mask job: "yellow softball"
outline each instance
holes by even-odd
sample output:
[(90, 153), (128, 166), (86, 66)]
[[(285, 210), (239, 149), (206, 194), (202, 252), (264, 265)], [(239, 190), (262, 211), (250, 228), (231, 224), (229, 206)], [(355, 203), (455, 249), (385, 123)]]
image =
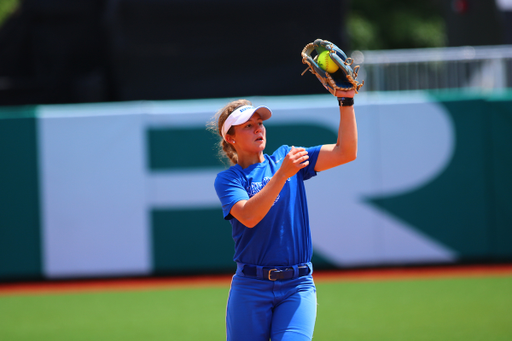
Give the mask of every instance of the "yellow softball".
[(330, 58), (329, 51), (324, 51), (318, 55), (317, 62), (320, 68), (329, 73), (333, 73), (337, 71), (340, 67)]

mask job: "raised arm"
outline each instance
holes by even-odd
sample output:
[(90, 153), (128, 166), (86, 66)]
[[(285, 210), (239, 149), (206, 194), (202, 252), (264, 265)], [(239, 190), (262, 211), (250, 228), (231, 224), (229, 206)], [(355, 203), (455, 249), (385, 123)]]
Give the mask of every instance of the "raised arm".
[[(347, 163), (356, 159), (357, 155), (357, 127), (354, 108), (353, 106), (340, 106), (340, 120), (336, 144), (327, 144), (322, 146), (318, 156), (317, 162), (315, 166), (315, 171), (319, 172), (325, 170)], [(337, 91), (337, 97), (348, 97), (353, 98), (355, 93), (353, 90), (349, 91)]]

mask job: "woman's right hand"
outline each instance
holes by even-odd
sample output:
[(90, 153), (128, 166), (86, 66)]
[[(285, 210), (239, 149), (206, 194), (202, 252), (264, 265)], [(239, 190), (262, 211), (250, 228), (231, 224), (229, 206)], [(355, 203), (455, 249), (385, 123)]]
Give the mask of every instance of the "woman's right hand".
[(241, 200), (232, 206), (230, 213), (234, 217), (244, 225), (249, 228), (256, 226), (266, 215), (274, 203), (288, 178), (292, 177), (301, 169), (309, 165), (309, 157), (307, 151), (303, 148), (298, 148), (292, 147), (289, 152), (283, 160), (280, 167), (268, 183), (257, 193), (248, 200)]
[(309, 165), (309, 156), (305, 148), (300, 148), (292, 146), (291, 150), (289, 152), (284, 159), (279, 170), (285, 178), (289, 178), (295, 175), (300, 169), (304, 168)]

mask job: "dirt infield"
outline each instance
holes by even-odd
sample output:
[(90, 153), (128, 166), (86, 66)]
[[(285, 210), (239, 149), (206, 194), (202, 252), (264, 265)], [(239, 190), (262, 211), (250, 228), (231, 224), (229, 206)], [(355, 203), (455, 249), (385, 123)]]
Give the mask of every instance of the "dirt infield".
[[(212, 287), (229, 287), (232, 275), (212, 275), (207, 276), (129, 278), (125, 278), (90, 280), (69, 280), (11, 283), (0, 283), (0, 295), (14, 295), (85, 292), (116, 291), (126, 291), (160, 289)], [(505, 265), (487, 265), (453, 266), (422, 267), (416, 268), (386, 268), (325, 271), (315, 271), (314, 278), (316, 283), (350, 281), (374, 281), (420, 279), (499, 276), (512, 276), (512, 264)]]

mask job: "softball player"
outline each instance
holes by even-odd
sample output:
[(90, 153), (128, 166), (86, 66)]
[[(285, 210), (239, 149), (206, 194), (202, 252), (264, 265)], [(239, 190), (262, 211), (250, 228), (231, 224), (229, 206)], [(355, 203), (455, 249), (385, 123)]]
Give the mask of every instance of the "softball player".
[(248, 100), (238, 100), (229, 103), (216, 114), (214, 123), (216, 132), (223, 138), (220, 143), (224, 155), (228, 157), (232, 166), (218, 174), (215, 183), (215, 188), (222, 205), (224, 219), (229, 220), (232, 226), (232, 234), (235, 244), (234, 260), (238, 266), (232, 281), (226, 310), (226, 329), (228, 341), (263, 341), (312, 340), (316, 314), (316, 289), (312, 276), (313, 268), (311, 263), (312, 245), (304, 182), (319, 172), (355, 160), (357, 151), (357, 130), (353, 105), (354, 91), (340, 92), (338, 97), (346, 98), (340, 104), (340, 123), (337, 143), (306, 148), (282, 146), (271, 155), (264, 154), (266, 143), (266, 133), (263, 122), (271, 117), (272, 111), (265, 106), (253, 107)]

